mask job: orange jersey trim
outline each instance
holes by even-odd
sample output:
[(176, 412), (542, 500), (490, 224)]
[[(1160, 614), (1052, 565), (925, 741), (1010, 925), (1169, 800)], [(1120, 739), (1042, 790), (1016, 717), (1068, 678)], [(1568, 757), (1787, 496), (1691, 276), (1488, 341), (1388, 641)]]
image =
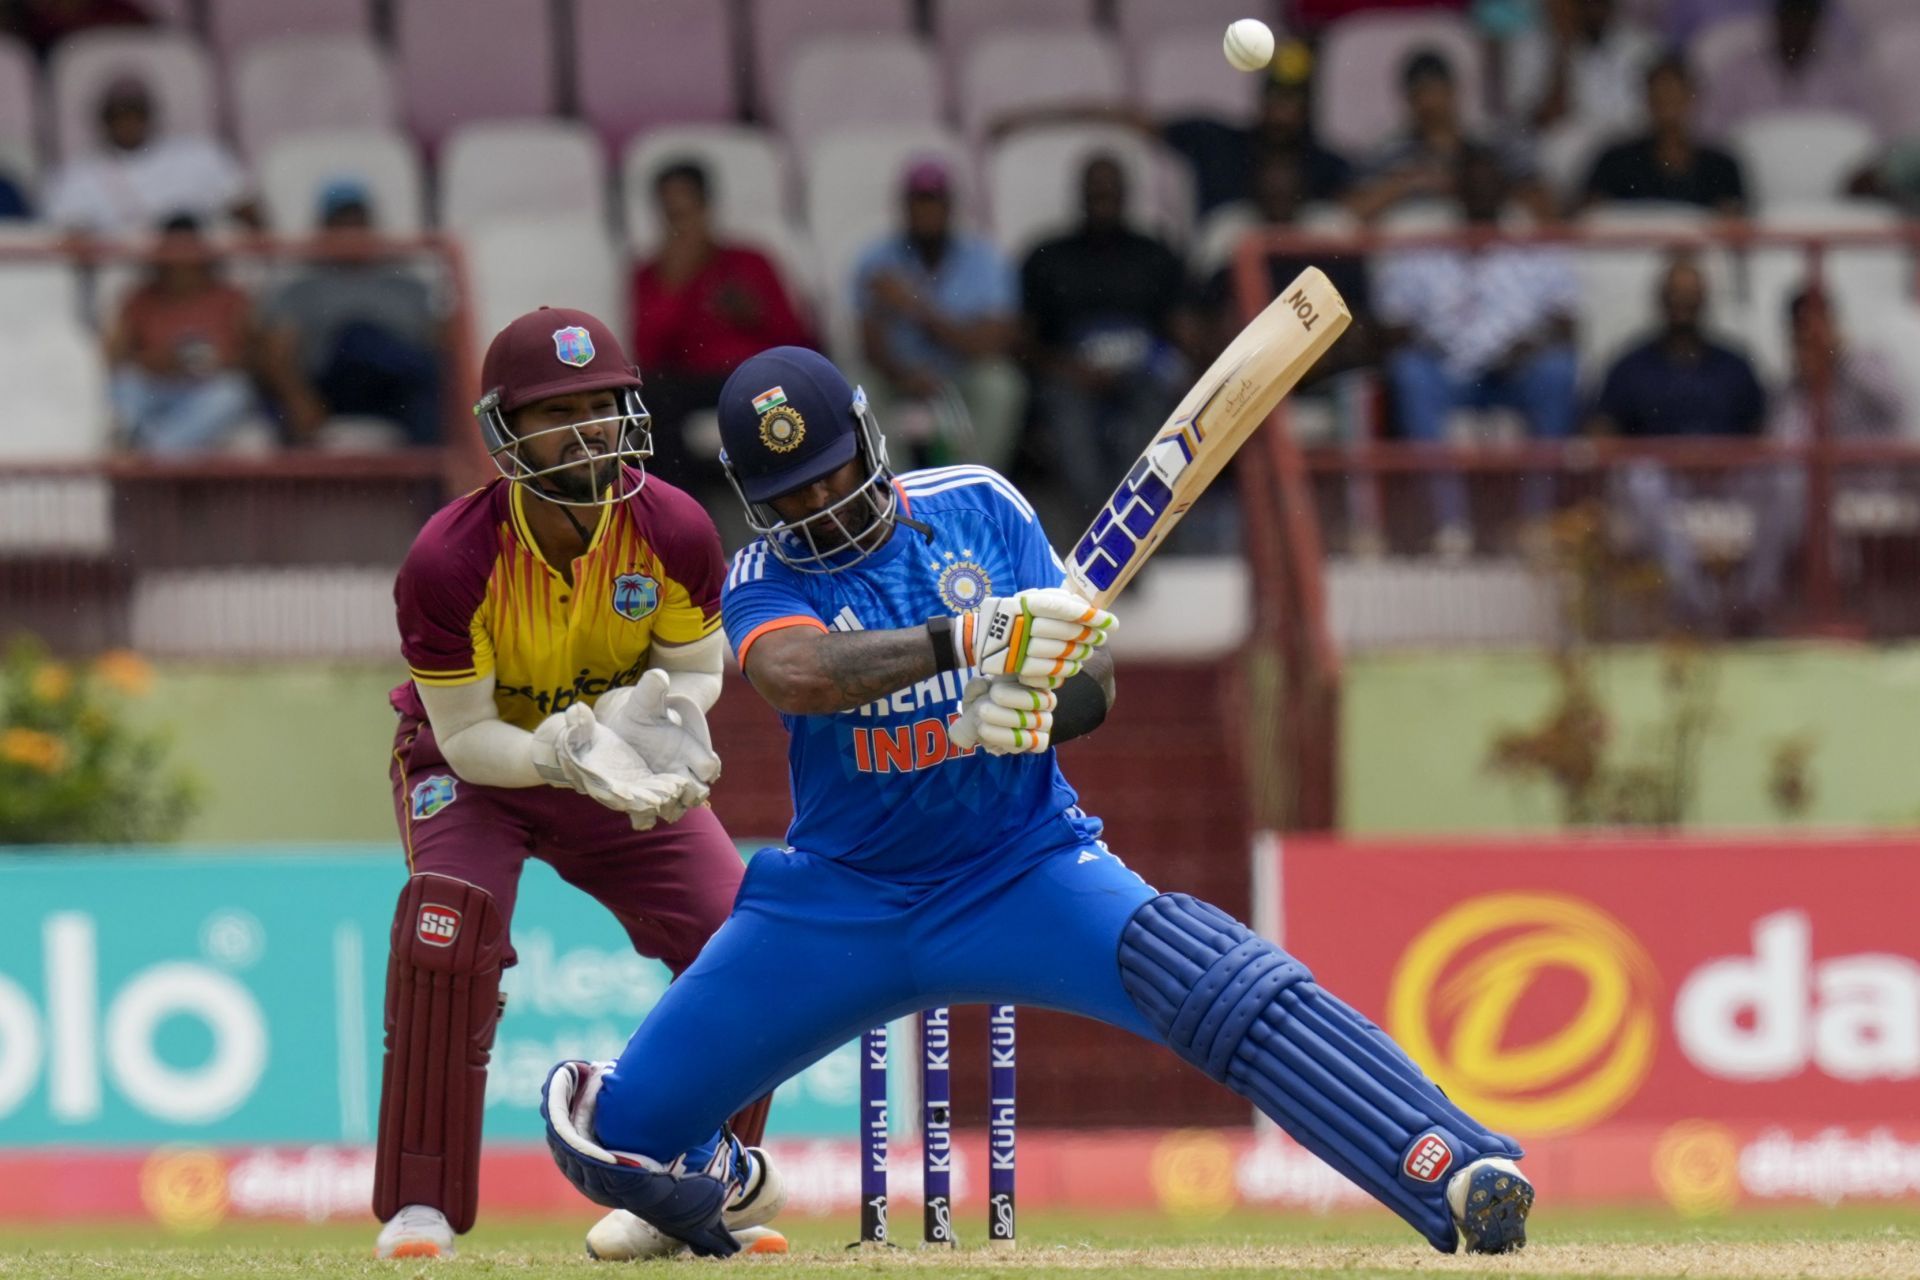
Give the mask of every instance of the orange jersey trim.
[(744, 671), (750, 649), (764, 634), (794, 627), (810, 627), (826, 634), (829, 628), (817, 618), (806, 615), (791, 615), (772, 619), (753, 628), (742, 640), (738, 648), (737, 659)]

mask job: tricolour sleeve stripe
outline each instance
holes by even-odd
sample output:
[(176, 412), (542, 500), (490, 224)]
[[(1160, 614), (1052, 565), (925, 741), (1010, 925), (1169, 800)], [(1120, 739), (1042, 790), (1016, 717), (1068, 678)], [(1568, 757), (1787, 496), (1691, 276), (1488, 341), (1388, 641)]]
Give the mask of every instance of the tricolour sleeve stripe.
[(774, 631), (796, 627), (811, 627), (824, 633), (829, 630), (819, 618), (808, 615), (791, 615), (769, 620), (756, 626), (744, 636), (737, 647), (737, 660), (744, 669), (751, 648), (762, 636)]

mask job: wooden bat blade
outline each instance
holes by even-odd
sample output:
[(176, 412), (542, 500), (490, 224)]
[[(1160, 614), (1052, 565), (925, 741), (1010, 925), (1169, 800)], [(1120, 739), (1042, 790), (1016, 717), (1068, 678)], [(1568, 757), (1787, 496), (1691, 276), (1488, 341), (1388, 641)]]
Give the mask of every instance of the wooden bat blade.
[(1321, 270), (1308, 267), (1242, 330), (1192, 387), (1154, 437), (1069, 555), (1067, 585), (1100, 607), (1107, 608), (1243, 444), (1349, 325), (1352, 313)]

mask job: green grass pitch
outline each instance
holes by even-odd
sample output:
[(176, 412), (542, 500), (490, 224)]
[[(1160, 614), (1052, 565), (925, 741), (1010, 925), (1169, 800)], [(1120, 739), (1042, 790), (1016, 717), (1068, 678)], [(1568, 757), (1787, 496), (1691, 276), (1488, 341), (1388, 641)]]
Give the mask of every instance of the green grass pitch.
[[(1015, 1252), (972, 1247), (937, 1254), (913, 1248), (848, 1251), (852, 1221), (803, 1220), (791, 1226), (792, 1254), (722, 1263), (686, 1260), (640, 1265), (676, 1276), (718, 1266), (781, 1280), (895, 1272), (934, 1272), (944, 1277), (1121, 1277), (1147, 1274), (1298, 1277), (1352, 1280), (1439, 1273), (1558, 1280), (1563, 1277), (1710, 1277), (1728, 1280), (1840, 1280), (1920, 1277), (1920, 1210), (1909, 1208), (1792, 1209), (1757, 1211), (1709, 1221), (1686, 1221), (1658, 1211), (1557, 1214), (1545, 1206), (1534, 1215), (1533, 1244), (1521, 1254), (1500, 1258), (1442, 1257), (1392, 1220), (1374, 1213), (1315, 1218), (1243, 1212), (1205, 1222), (1144, 1217), (1028, 1214)], [(628, 1274), (617, 1265), (585, 1259), (580, 1243), (591, 1212), (574, 1222), (484, 1222), (463, 1244), (454, 1263), (372, 1261), (373, 1224), (245, 1224), (194, 1237), (167, 1237), (150, 1228), (0, 1226), (0, 1277), (40, 1280), (221, 1280), (264, 1277), (378, 1277), (446, 1274), (494, 1277), (584, 1277)], [(978, 1223), (960, 1219), (963, 1240)], [(916, 1213), (898, 1225), (917, 1230)]]

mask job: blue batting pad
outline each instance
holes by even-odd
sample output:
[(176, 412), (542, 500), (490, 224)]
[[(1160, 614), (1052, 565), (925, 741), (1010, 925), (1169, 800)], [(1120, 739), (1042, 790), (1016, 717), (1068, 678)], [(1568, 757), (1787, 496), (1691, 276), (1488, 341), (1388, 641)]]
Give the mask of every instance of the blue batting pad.
[(1118, 960), (1123, 985), (1135, 1004), (1180, 1056), (1255, 1104), (1299, 1142), (1400, 1215), (1443, 1252), (1454, 1251), (1458, 1232), (1444, 1195), (1448, 1175), (1485, 1156), (1519, 1157), (1521, 1150), (1511, 1139), (1488, 1131), (1451, 1103), (1394, 1042), (1368, 1020), (1318, 986), (1306, 966), (1216, 908), (1186, 895), (1173, 893), (1149, 900), (1132, 916), (1121, 934)]

